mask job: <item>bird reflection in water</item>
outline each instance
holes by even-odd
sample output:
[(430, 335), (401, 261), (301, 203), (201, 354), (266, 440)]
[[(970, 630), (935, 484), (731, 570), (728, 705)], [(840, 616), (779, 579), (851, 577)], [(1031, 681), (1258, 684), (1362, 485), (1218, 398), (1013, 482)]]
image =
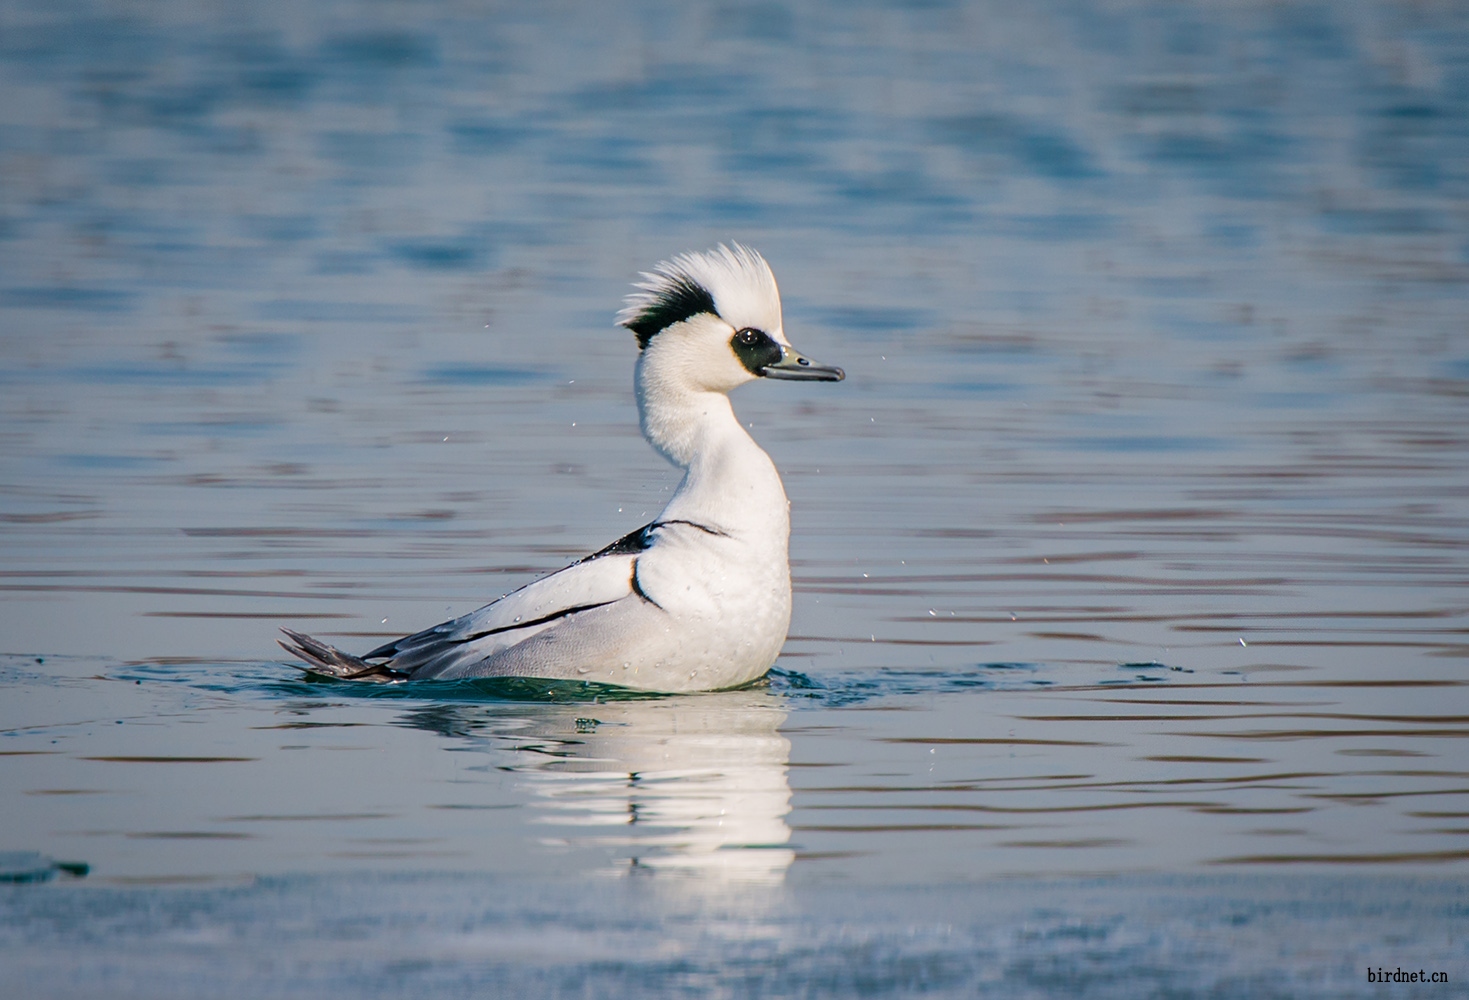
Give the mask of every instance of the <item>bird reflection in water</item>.
[(517, 774), (531, 824), (545, 829), (539, 843), (610, 854), (612, 871), (634, 873), (676, 872), (729, 882), (780, 883), (794, 858), (787, 818), (792, 793), (787, 778), (790, 743), (778, 730), (787, 715), (762, 691), (736, 691), (697, 696), (575, 704), (496, 705), (441, 703), (412, 712), (401, 721), (450, 736), (490, 739), (513, 759), (497, 769)]

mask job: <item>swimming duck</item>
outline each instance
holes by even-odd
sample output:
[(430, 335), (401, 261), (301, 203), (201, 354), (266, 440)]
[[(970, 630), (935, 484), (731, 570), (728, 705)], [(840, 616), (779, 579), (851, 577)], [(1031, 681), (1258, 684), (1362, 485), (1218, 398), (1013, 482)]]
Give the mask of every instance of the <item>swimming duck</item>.
[(798, 353), (784, 337), (778, 287), (769, 265), (758, 252), (736, 243), (705, 252), (678, 255), (643, 274), (616, 321), (635, 335), (640, 351), (634, 373), (642, 433), (652, 446), (685, 474), (660, 516), (587, 557), (473, 612), (354, 656), (289, 628), (281, 645), (320, 676), (369, 681), (513, 677), (580, 680), (664, 693), (739, 687), (766, 674), (785, 642), (792, 610), (788, 556), (789, 505), (777, 468), (736, 419), (727, 393), (758, 378), (840, 382), (843, 370), (814, 362)]

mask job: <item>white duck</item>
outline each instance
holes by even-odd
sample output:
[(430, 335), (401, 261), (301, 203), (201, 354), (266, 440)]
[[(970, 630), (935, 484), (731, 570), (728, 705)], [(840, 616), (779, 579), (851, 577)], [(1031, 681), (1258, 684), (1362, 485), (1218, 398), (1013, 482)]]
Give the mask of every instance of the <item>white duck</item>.
[(306, 661), (308, 671), (337, 678), (382, 681), (512, 676), (587, 681), (669, 693), (737, 687), (765, 675), (784, 645), (791, 613), (788, 501), (774, 463), (738, 423), (726, 393), (757, 378), (841, 381), (843, 370), (814, 363), (796, 352), (784, 337), (778, 288), (767, 262), (754, 250), (735, 244), (662, 262), (637, 285), (617, 321), (634, 332), (640, 346), (635, 383), (643, 434), (652, 446), (686, 473), (659, 518), (569, 566), (464, 616), (380, 646), (358, 658), (288, 628), (286, 650)]

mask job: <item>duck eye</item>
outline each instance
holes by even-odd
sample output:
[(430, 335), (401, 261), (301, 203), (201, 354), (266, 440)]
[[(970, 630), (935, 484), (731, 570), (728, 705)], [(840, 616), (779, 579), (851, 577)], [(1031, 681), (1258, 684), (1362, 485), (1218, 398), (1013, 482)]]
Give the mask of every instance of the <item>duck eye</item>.
[(762, 375), (766, 366), (779, 362), (783, 356), (783, 348), (766, 333), (756, 328), (744, 328), (737, 331), (732, 338), (730, 344), (735, 354), (746, 369), (757, 376)]

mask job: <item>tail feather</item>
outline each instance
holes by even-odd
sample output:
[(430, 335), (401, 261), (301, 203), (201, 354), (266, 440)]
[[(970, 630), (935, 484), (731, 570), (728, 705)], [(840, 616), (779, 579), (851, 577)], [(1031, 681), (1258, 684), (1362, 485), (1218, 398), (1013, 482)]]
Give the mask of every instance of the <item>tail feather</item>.
[(291, 641), (278, 640), (279, 645), (289, 653), (305, 661), (305, 669), (310, 673), (331, 678), (383, 682), (406, 679), (408, 675), (382, 664), (374, 664), (315, 639), (308, 635), (286, 628), (281, 628)]

